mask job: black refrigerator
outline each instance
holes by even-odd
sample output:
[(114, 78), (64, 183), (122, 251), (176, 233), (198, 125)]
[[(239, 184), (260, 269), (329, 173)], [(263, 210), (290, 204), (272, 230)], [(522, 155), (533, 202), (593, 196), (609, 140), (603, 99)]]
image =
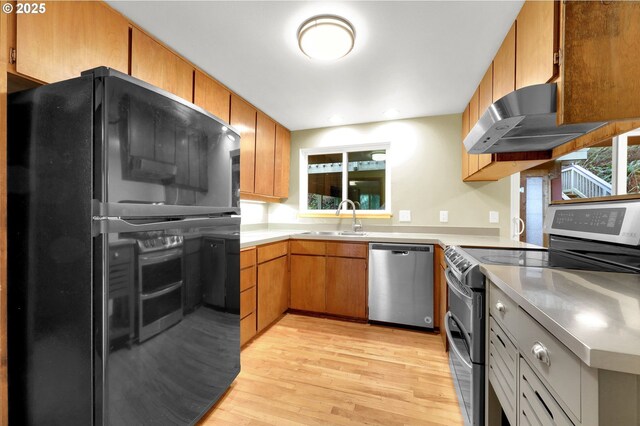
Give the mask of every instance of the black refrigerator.
[(227, 389), (240, 370), (239, 319), (239, 135), (234, 129), (195, 105), (127, 75), (104, 67), (84, 72), (81, 77), (9, 95), (8, 102), (8, 321), (9, 417), (11, 424), (107, 425), (192, 424), (205, 414)]

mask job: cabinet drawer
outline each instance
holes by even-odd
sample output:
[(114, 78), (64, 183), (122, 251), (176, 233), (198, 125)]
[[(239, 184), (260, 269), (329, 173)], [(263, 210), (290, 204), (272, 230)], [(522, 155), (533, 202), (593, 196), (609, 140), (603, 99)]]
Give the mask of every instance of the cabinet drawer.
[(242, 346), (254, 336), (256, 335), (256, 316), (255, 311), (244, 318), (240, 322), (240, 345)]
[(110, 254), (109, 253), (110, 259), (110, 265), (114, 265), (126, 263), (132, 261), (133, 253), (133, 248), (130, 244), (125, 246), (121, 246), (112, 248), (109, 250)]
[(251, 248), (242, 250), (240, 253), (240, 267), (241, 269), (252, 266), (256, 264), (256, 249), (257, 248), (253, 247)]
[(293, 240), (290, 244), (290, 250), (292, 254), (320, 255), (325, 255), (326, 251), (326, 243), (324, 242), (301, 240)]
[(490, 282), (490, 304), (489, 306), (490, 314), (500, 325), (503, 329), (505, 331), (513, 336), (515, 335), (513, 327), (514, 322), (516, 319), (518, 308), (517, 304), (514, 302), (492, 282)]
[[(518, 338), (518, 345), (522, 354), (540, 377), (544, 379), (579, 420), (581, 416), (581, 388), (580, 384), (581, 372), (581, 364), (580, 360), (536, 321), (521, 309), (518, 309), (515, 325)], [(533, 353), (537, 350), (542, 360)]]
[(257, 247), (257, 262), (261, 263), (286, 255), (288, 252), (288, 241), (285, 241), (276, 243)]
[(519, 403), (519, 414), (518, 416), (520, 425), (545, 426), (549, 425), (568, 426), (574, 426), (562, 409), (535, 374), (524, 359), (520, 357), (520, 380)]
[(494, 320), (490, 317), (489, 362), (489, 379), (508, 419), (511, 424), (515, 425), (517, 413), (516, 409), (517, 393), (517, 384), (518, 378), (517, 373), (518, 353), (517, 349), (511, 342), (506, 334)]
[(368, 244), (341, 243), (327, 243), (327, 255), (331, 256), (344, 257), (363, 258), (367, 257)]
[(253, 287), (240, 293), (240, 312), (241, 318), (244, 318), (251, 313), (255, 312), (256, 304), (256, 287)]
[(256, 266), (253, 266), (248, 268), (240, 270), (240, 290), (241, 292), (255, 286), (256, 284)]

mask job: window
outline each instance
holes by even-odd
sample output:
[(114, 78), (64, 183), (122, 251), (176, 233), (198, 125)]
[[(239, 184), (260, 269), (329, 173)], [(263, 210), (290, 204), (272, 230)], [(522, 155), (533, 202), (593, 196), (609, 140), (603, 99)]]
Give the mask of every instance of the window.
[[(354, 202), (356, 210), (372, 214), (390, 214), (390, 178), (386, 160), (389, 144), (308, 149), (300, 150), (300, 210), (304, 213), (323, 213), (334, 212), (343, 200), (348, 199)], [(344, 209), (351, 210), (350, 205), (346, 203)]]
[(604, 197), (614, 195), (633, 194), (640, 193), (640, 131), (636, 130), (602, 143), (570, 154), (562, 158), (562, 199)]

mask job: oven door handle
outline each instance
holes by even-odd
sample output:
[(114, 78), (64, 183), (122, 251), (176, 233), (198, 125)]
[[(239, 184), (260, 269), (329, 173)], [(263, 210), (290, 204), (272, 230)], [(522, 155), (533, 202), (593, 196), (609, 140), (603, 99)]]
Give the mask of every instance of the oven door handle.
[(160, 263), (177, 258), (180, 258), (182, 255), (182, 249), (176, 248), (161, 254), (157, 253), (148, 254), (144, 255), (140, 255), (139, 259), (141, 264), (145, 266), (152, 264)]
[(466, 294), (460, 289), (455, 281), (455, 277), (449, 268), (447, 268), (446, 272), (446, 276), (445, 276), (448, 287), (461, 298), (467, 300), (471, 303), (472, 301), (472, 297)]
[(139, 232), (186, 228), (207, 227), (229, 225), (240, 225), (240, 217), (197, 217), (137, 224), (118, 217), (93, 217), (94, 236), (97, 234), (116, 233)]
[(450, 344), (450, 348), (454, 351), (457, 357), (470, 369), (473, 367), (471, 363), (466, 361), (465, 357), (462, 354), (460, 350), (457, 346), (453, 338), (451, 330), (449, 325), (449, 321), (455, 321), (451, 313), (452, 312), (447, 312), (445, 316), (444, 322), (446, 335), (448, 340)]
[(180, 281), (168, 287), (156, 292), (150, 293), (141, 293), (140, 295), (140, 299), (143, 300), (149, 300), (147, 299), (158, 297), (169, 293), (181, 287), (183, 283), (184, 282)]

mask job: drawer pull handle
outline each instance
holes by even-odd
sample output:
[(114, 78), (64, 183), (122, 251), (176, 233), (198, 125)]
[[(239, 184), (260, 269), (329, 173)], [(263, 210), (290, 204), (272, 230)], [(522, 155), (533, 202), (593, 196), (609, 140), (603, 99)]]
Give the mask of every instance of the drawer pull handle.
[(550, 364), (550, 359), (549, 354), (547, 349), (543, 344), (539, 342), (535, 342), (531, 350), (532, 354), (534, 355), (537, 360), (547, 365), (548, 367)]
[(497, 311), (501, 313), (504, 313), (506, 310), (505, 305), (503, 303), (499, 302), (497, 302), (495, 306)]

